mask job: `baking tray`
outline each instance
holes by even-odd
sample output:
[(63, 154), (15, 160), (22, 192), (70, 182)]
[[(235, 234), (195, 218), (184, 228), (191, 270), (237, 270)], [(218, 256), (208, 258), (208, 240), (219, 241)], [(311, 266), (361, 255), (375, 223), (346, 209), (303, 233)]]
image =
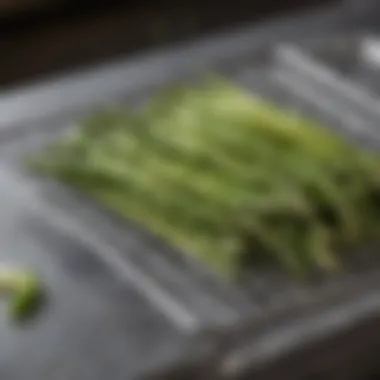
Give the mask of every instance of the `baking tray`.
[[(135, 288), (140, 290), (161, 313), (182, 331), (193, 331), (219, 324), (230, 324), (249, 315), (262, 316), (275, 309), (293, 307), (301, 303), (306, 305), (313, 302), (325, 293), (348, 291), (347, 287), (357, 287), (356, 281), (362, 281), (362, 269), (367, 277), (379, 274), (373, 263), (362, 260), (362, 268), (356, 264), (346, 274), (320, 280), (315, 283), (300, 284), (279, 269), (268, 270), (258, 269), (252, 271), (242, 283), (234, 284), (222, 279), (191, 257), (174, 251), (134, 225), (119, 218), (90, 200), (59, 184), (32, 178), (20, 169), (20, 159), (41, 149), (45, 144), (73, 126), (78, 117), (67, 114), (47, 121), (41, 120), (36, 124), (29, 122), (28, 128), (23, 130), (15, 128), (8, 130), (13, 136), (7, 135), (5, 130), (0, 148), (0, 172), (15, 196), (23, 197), (40, 214), (76, 240), (81, 241), (116, 271), (129, 278)], [(152, 83), (147, 80), (145, 84), (137, 81), (136, 86), (129, 85), (126, 79), (124, 91), (118, 93), (116, 98), (102, 104), (100, 108), (116, 102), (121, 105), (138, 106), (166, 85), (180, 82), (191, 83), (200, 80), (210, 72), (214, 72), (233, 80), (259, 95), (314, 117), (329, 125), (340, 127), (346, 125), (343, 117), (335, 118), (315, 107), (313, 100), (306, 101), (277, 80), (284, 71), (269, 50), (259, 53), (228, 57), (211, 63), (205, 62), (204, 66), (197, 69), (182, 69), (178, 64), (176, 73), (171, 70), (169, 78), (154, 78)]]
[[(292, 279), (279, 269), (268, 270), (258, 269), (251, 272), (243, 282), (234, 284), (222, 279), (191, 257), (172, 250), (132, 224), (121, 220), (111, 213), (70, 189), (58, 184), (32, 178), (20, 170), (20, 159), (24, 156), (43, 148), (47, 141), (57, 138), (85, 114), (115, 103), (136, 108), (162, 88), (174, 83), (191, 83), (201, 80), (207, 73), (214, 72), (233, 80), (256, 94), (313, 117), (363, 143), (373, 143), (374, 137), (361, 127), (352, 134), (349, 126), (356, 123), (337, 98), (332, 108), (340, 112), (334, 112), (320, 107), (319, 101), (324, 94), (317, 92), (308, 97), (295, 91), (295, 87), (283, 81), (296, 66), (290, 68), (280, 59), (275, 51), (264, 49), (253, 53), (248, 50), (239, 54), (223, 51), (208, 61), (204, 54), (198, 62), (194, 56), (189, 67), (186, 51), (175, 66), (160, 65), (152, 72), (145, 72), (143, 67), (125, 72), (111, 70), (107, 85), (114, 80), (112, 95), (107, 99), (102, 98), (108, 93), (101, 93), (101, 83), (96, 83), (96, 88), (86, 87), (86, 94), (98, 90), (100, 98), (92, 93), (92, 103), (83, 108), (77, 99), (83, 98), (83, 87), (78, 87), (70, 101), (78, 107), (77, 112), (45, 113), (34, 122), (30, 113), (27, 124), (3, 129), (0, 150), (0, 172), (14, 195), (21, 197), (58, 228), (84, 244), (122, 276), (126, 276), (133, 284), (171, 323), (184, 332), (193, 331), (217, 325), (228, 325), (251, 315), (259, 319), (269, 315), (276, 310), (310, 305), (320, 300), (351, 292), (364, 282), (370, 282), (380, 274), (375, 255), (365, 252), (360, 253), (360, 259), (348, 266), (344, 274), (323, 278), (307, 284), (302, 284)], [(53, 103), (54, 97), (46, 98)], [(38, 113), (38, 109), (31, 110)]]

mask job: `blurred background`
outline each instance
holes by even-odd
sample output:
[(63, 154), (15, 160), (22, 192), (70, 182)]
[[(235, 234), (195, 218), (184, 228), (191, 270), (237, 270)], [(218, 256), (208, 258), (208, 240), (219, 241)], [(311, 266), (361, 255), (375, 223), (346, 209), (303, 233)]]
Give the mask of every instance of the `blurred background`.
[(197, 0), (178, 2), (162, 0), (158, 1), (104, 0), (0, 0), (0, 85), (6, 86), (47, 74), (97, 62), (150, 47), (188, 39), (208, 32), (229, 28), (245, 22), (252, 22), (332, 2), (327, 0), (257, 0), (253, 1), (243, 0), (220, 2), (208, 2)]

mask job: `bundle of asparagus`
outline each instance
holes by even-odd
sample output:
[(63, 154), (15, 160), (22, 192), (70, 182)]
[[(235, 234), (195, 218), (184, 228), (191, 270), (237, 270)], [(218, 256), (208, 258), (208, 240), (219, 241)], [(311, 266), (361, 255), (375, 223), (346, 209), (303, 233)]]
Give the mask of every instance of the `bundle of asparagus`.
[(213, 81), (196, 87), (172, 89), (157, 97), (137, 113), (110, 111), (89, 118), (73, 133), (49, 147), (32, 165), (41, 173), (58, 178), (82, 190), (124, 216), (136, 221), (181, 250), (198, 256), (221, 273), (232, 275), (240, 273), (243, 267), (261, 262), (278, 262), (298, 276), (315, 270), (330, 271), (340, 268), (342, 252), (348, 247), (354, 247), (377, 237), (380, 217), (380, 179), (379, 158), (376, 154), (353, 146), (349, 142), (296, 113), (281, 109), (222, 81)]

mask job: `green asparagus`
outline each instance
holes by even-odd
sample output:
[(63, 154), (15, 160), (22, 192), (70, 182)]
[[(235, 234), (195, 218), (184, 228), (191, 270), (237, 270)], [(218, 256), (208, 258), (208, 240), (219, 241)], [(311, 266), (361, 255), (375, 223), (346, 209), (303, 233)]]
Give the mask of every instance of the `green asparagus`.
[(60, 141), (55, 142), (30, 163), (38, 173), (54, 177), (80, 189), (125, 217), (134, 220), (180, 250), (196, 255), (221, 273), (232, 275), (240, 274), (246, 266), (258, 265), (263, 261), (278, 263), (295, 274), (303, 276), (311, 271), (333, 271), (342, 267), (344, 249), (362, 244), (367, 240), (374, 240), (380, 236), (380, 159), (378, 154), (353, 145), (347, 140), (315, 122), (288, 110), (284, 110), (262, 99), (251, 95), (227, 82), (215, 80), (192, 88), (177, 88), (155, 98), (138, 112), (110, 111), (94, 115)]

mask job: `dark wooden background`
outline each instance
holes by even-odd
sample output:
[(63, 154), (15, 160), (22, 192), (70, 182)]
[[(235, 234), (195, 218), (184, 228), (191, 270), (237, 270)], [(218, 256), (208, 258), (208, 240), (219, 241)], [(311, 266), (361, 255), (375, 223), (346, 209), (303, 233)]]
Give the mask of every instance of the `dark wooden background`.
[(243, 22), (254, 21), (304, 7), (309, 7), (322, 4), (328, 1), (316, 0), (238, 0), (227, 2), (209, 2), (197, 0), (179, 2), (169, 1), (75, 0), (0, 0), (0, 86), (7, 86), (44, 75), (98, 62), (107, 59), (157, 45), (188, 39), (207, 32), (233, 26)]

